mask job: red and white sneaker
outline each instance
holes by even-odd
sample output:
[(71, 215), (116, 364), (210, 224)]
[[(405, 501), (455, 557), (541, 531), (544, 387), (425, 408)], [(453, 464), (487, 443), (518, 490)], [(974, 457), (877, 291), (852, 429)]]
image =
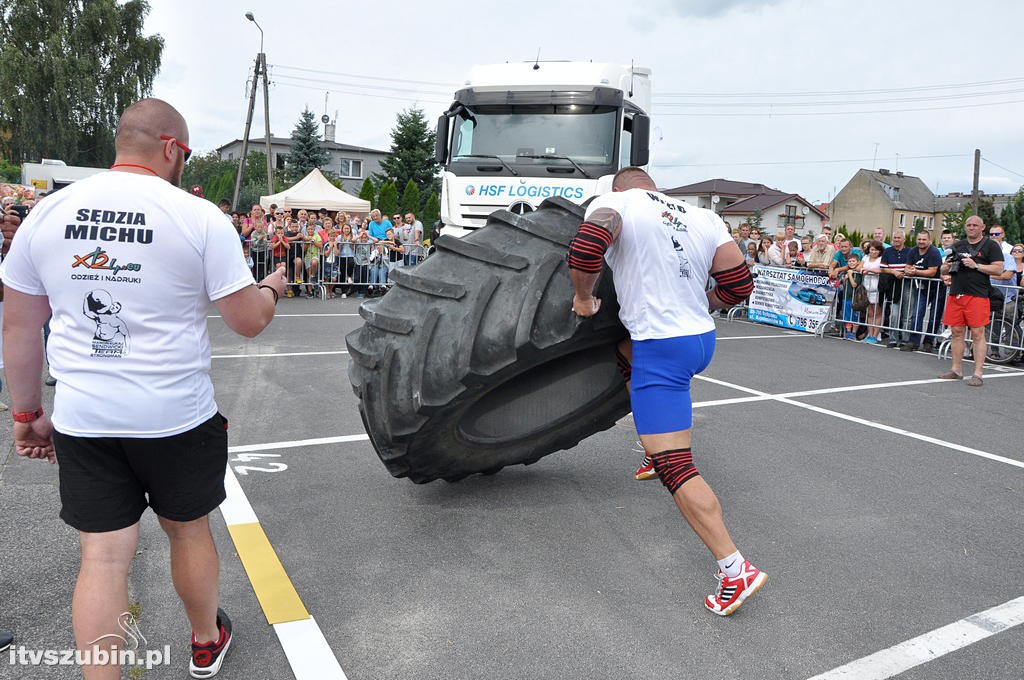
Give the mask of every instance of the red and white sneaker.
[(634, 474), (634, 479), (638, 481), (643, 481), (657, 478), (658, 476), (654, 468), (651, 458), (645, 456), (640, 466)]
[(720, 616), (728, 616), (741, 606), (747, 598), (757, 592), (766, 582), (768, 575), (751, 565), (749, 561), (744, 561), (740, 574), (735, 577), (728, 577), (719, 569), (716, 576), (719, 582), (716, 594), (707, 596), (704, 603), (707, 609)]
[(654, 468), (651, 458), (646, 455), (645, 450), (640, 441), (637, 441), (633, 450), (634, 453), (641, 453), (645, 454), (641, 464), (634, 474), (634, 479), (638, 481), (643, 481), (657, 478), (657, 473)]

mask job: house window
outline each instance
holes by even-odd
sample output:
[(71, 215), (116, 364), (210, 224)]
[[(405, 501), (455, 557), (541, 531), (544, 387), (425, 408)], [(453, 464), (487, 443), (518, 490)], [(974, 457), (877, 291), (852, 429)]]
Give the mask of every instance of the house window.
[(797, 206), (793, 205), (785, 205), (786, 216), (790, 218), (795, 218), (797, 214)]
[(234, 155), (233, 152), (230, 152), (229, 151), (227, 161), (228, 159), (230, 161), (234, 159)]
[(906, 215), (902, 213), (901, 213), (899, 217), (899, 225), (901, 228), (905, 226), (905, 219)]
[(340, 176), (348, 178), (362, 178), (362, 161), (354, 159), (341, 159), (340, 164)]

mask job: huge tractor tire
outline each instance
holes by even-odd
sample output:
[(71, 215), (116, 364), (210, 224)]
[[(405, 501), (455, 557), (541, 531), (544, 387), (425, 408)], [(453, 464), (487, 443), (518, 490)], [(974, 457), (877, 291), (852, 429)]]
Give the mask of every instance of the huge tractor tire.
[(445, 236), (436, 239), (436, 252), (413, 269), (391, 271), (394, 286), (384, 297), (361, 304), (359, 312), (366, 324), (345, 337), (350, 356), (349, 373), (365, 428), (378, 455), (392, 475), (421, 483), (439, 479), (455, 481), (475, 473), (492, 473), (512, 464), (530, 464), (555, 451), (570, 448), (593, 433), (608, 428), (629, 411), (628, 392), (616, 365), (615, 344), (628, 335), (620, 322), (610, 270), (603, 272), (596, 293), (603, 303), (598, 315), (582, 320), (571, 311), (573, 289), (565, 260), (566, 249), (584, 215), (583, 207), (557, 197), (546, 201), (534, 212), (519, 216), (501, 209), (490, 216), (486, 226), (461, 239)]

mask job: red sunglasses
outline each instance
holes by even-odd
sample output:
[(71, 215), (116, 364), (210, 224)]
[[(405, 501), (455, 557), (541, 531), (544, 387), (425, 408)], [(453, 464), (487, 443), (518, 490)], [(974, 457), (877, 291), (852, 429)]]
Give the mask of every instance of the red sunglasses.
[(184, 161), (187, 162), (191, 156), (192, 150), (187, 146), (182, 143), (175, 138), (168, 136), (162, 135), (158, 138), (164, 141), (173, 141), (176, 146), (183, 150), (184, 154)]

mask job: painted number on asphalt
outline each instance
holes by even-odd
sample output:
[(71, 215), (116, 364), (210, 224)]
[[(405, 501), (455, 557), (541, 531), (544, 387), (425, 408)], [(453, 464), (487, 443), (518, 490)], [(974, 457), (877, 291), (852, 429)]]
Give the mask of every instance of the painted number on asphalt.
[[(268, 472), (272, 473), (279, 472), (289, 469), (287, 465), (283, 463), (267, 461), (266, 466), (248, 465), (234, 465), (233, 468), (238, 474), (247, 476), (250, 471), (257, 472)], [(236, 456), (230, 462), (248, 462), (259, 461), (269, 458), (279, 458), (281, 454), (242, 453)]]

